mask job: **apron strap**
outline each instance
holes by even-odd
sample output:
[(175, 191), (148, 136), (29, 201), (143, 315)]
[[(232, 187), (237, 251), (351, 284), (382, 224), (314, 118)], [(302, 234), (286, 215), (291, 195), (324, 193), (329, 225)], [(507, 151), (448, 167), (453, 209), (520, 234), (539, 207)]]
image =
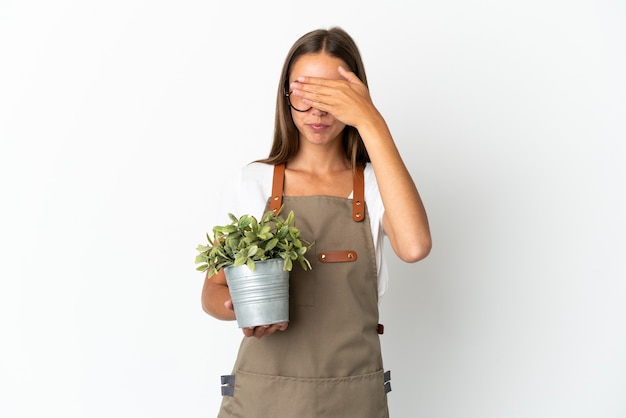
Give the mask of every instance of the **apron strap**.
[(284, 183), (284, 179), (285, 163), (281, 164), (274, 165), (274, 171), (272, 189), (272, 195), (270, 201), (270, 209), (275, 215), (282, 205), (283, 187)]
[[(358, 164), (354, 172), (353, 199), (352, 205), (353, 207), (353, 212), (352, 217), (355, 222), (360, 222), (365, 218), (364, 213), (364, 165)], [(270, 201), (270, 210), (276, 214), (282, 205), (282, 201), (284, 182), (285, 163), (274, 165), (274, 170), (272, 186), (272, 193)]]
[(352, 201), (353, 209), (353, 220), (356, 222), (360, 222), (365, 218), (364, 213), (364, 165), (358, 164), (356, 167), (354, 174), (353, 197), (353, 203)]

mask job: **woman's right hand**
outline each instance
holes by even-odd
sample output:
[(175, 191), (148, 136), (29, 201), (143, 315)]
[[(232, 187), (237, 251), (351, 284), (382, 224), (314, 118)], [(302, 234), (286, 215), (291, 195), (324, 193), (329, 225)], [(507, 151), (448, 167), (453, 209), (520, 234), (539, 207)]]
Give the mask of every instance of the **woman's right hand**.
[[(263, 336), (270, 335), (277, 331), (285, 331), (288, 326), (287, 322), (281, 323), (251, 327), (246, 327), (242, 328), (243, 334), (247, 337), (254, 337), (258, 339), (262, 338)], [(234, 311), (232, 300), (227, 300), (224, 304), (227, 309)]]
[(254, 337), (258, 339), (262, 338), (264, 336), (270, 335), (277, 331), (284, 331), (288, 328), (288, 323), (278, 323), (276, 324), (242, 328), (243, 334), (247, 337)]
[[(270, 335), (277, 331), (282, 331), (286, 330), (288, 326), (288, 322), (279, 323), (268, 325), (264, 325), (252, 327), (248, 327), (242, 328), (243, 334), (247, 337), (254, 337), (258, 339), (262, 338), (263, 336)], [(234, 307), (231, 299), (225, 301), (224, 305), (226, 309), (230, 310), (234, 312)]]

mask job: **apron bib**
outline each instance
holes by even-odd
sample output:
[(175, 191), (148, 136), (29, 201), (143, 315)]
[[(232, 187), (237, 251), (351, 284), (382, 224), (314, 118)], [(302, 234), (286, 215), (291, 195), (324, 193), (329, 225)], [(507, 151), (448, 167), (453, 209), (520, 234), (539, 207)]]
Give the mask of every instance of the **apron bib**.
[(277, 166), (274, 176), (274, 194), (268, 201), (267, 210), (284, 205), (282, 213), (286, 216), (292, 209), (296, 215), (296, 224), (303, 238), (315, 244), (307, 256), (313, 268), (306, 272), (296, 263), (290, 274), (290, 321), (287, 330), (258, 339), (244, 337), (231, 376), (223, 376), (223, 399), (219, 417), (257, 418), (387, 418), (388, 414), (386, 393), (389, 389), (389, 375), (384, 373), (378, 331), (378, 313), (377, 273), (372, 235), (363, 197), (362, 166), (355, 174), (354, 199), (325, 196), (282, 197), (282, 183), (285, 166)]

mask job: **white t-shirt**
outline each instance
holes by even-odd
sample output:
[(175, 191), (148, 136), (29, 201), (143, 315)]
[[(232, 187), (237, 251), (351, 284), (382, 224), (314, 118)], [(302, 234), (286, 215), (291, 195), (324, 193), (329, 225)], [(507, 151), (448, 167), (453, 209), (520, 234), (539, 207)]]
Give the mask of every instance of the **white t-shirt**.
[[(253, 162), (245, 166), (240, 170), (223, 174), (231, 177), (222, 178), (223, 189), (222, 193), (216, 195), (217, 199), (212, 207), (211, 226), (207, 231), (212, 236), (211, 230), (213, 225), (225, 225), (231, 222), (227, 213), (231, 213), (238, 217), (247, 214), (260, 219), (264, 212), (269, 197), (272, 191), (273, 172), (274, 166), (269, 164)], [(365, 195), (365, 201), (369, 216), (378, 273), (378, 294), (380, 303), (388, 285), (388, 273), (383, 249), (384, 243), (384, 232), (382, 226), (382, 220), (384, 209), (373, 168), (371, 164), (367, 164), (364, 171)], [(352, 198), (352, 194), (347, 198)]]

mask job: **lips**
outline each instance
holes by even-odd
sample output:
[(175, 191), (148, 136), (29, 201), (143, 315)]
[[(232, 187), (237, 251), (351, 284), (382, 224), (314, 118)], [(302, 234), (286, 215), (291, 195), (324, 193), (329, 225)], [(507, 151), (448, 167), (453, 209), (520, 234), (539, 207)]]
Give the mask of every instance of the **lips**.
[(307, 125), (313, 130), (316, 131), (320, 131), (325, 129), (329, 126), (328, 125), (320, 124), (311, 124)]

